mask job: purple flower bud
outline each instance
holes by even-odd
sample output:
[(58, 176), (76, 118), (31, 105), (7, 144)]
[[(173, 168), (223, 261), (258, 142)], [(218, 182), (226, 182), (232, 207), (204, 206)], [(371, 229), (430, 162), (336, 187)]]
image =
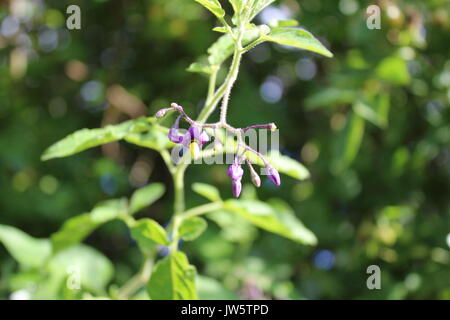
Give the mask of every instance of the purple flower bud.
[(242, 178), (244, 172), (240, 164), (239, 164), (235, 162), (231, 165), (229, 167), (227, 171), (227, 175), (234, 181), (239, 180)]
[(269, 165), (266, 166), (267, 170), (267, 173), (268, 177), (275, 185), (279, 186), (281, 183), (280, 176), (277, 170), (271, 166)]
[(155, 115), (156, 118), (160, 118), (164, 116), (166, 113), (168, 109), (166, 108), (164, 109), (160, 109)]
[(247, 165), (249, 168), (252, 182), (256, 187), (260, 187), (261, 183), (261, 180), (259, 176), (256, 172), (255, 170), (250, 162), (251, 161), (246, 160)]
[(180, 115), (175, 121), (175, 122), (169, 131), (168, 137), (170, 141), (175, 142), (173, 143), (178, 143), (182, 142), (183, 138), (183, 136), (179, 134), (179, 130), (178, 132), (179, 126), (179, 121), (181, 117)]
[(232, 183), (232, 190), (233, 196), (237, 198), (240, 194), (242, 189), (242, 186), (241, 179), (237, 179), (239, 180), (233, 180)]

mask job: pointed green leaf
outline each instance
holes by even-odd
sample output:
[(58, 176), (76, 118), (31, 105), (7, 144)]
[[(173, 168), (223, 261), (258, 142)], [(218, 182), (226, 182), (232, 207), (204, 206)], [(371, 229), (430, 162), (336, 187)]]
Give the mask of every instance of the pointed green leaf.
[(179, 228), (179, 234), (180, 238), (182, 238), (187, 241), (190, 241), (195, 239), (201, 235), (206, 229), (207, 227), (207, 223), (203, 218), (197, 217), (192, 217), (187, 219), (183, 220)]
[(303, 225), (286, 205), (280, 205), (280, 201), (273, 206), (258, 200), (235, 200), (233, 199), (225, 201), (224, 206), (225, 210), (241, 216), (258, 227), (274, 233), (288, 238), (297, 242), (308, 245), (314, 245), (317, 241), (314, 235), (307, 229)]
[(330, 88), (325, 88), (307, 98), (305, 101), (305, 104), (308, 110), (311, 110), (321, 108), (328, 108), (337, 106), (345, 104), (351, 104), (356, 100), (358, 96), (358, 91), (350, 89)]
[(218, 189), (215, 187), (211, 185), (203, 183), (194, 183), (192, 186), (193, 191), (194, 191), (199, 194), (213, 202), (222, 200), (221, 199), (220, 194)]
[(169, 241), (165, 229), (158, 223), (154, 220), (148, 218), (144, 218), (139, 220), (131, 226), (131, 233), (132, 237), (136, 240), (141, 248), (145, 249), (146, 247), (150, 247), (156, 244), (164, 245), (168, 245)]
[[(381, 101), (379, 105), (375, 105), (368, 103), (368, 101), (358, 100), (353, 106), (353, 110), (360, 116), (366, 120), (381, 128), (386, 128), (387, 122), (386, 106), (390, 106), (385, 101)], [(378, 109), (380, 104), (381, 107)]]
[(149, 206), (157, 200), (164, 194), (165, 190), (165, 186), (160, 183), (154, 183), (139, 189), (134, 192), (130, 200), (130, 206), (129, 211), (131, 215), (139, 211), (148, 206)]
[(37, 268), (42, 266), (47, 258), (50, 256), (51, 250), (51, 242), (47, 239), (37, 239), (30, 236), (24, 232), (14, 227), (4, 225), (0, 225), (0, 241), (6, 248), (11, 255), (21, 266), (26, 267)]
[(103, 128), (89, 129), (81, 129), (71, 134), (52, 145), (46, 150), (42, 156), (43, 161), (51, 159), (69, 156), (93, 147), (122, 139), (129, 134), (139, 132), (145, 131), (149, 129), (149, 122), (154, 122), (153, 118), (138, 118), (140, 119), (130, 120), (117, 125), (109, 125)]
[(246, 1), (244, 0), (229, 0), (229, 1), (231, 4), (235, 13), (239, 15), (243, 7), (243, 1)]
[(196, 284), (195, 286), (196, 271), (194, 266), (190, 265), (186, 256), (182, 251), (175, 251), (163, 259), (157, 262), (154, 268), (147, 288), (151, 299), (156, 300), (192, 300), (197, 299)]
[(127, 134), (124, 138), (125, 141), (132, 144), (143, 147), (159, 151), (170, 148), (174, 145), (168, 138), (168, 129), (164, 127), (158, 125), (154, 125), (149, 128), (146, 132), (132, 133)]
[(276, 0), (256, 0), (254, 1), (253, 2), (251, 9), (250, 7), (251, 12), (249, 17), (249, 21), (250, 21), (259, 13), (265, 8), (269, 5), (275, 1)]
[(350, 117), (347, 121), (346, 125), (339, 135), (337, 139), (338, 139), (336, 146), (336, 159), (333, 164), (335, 172), (340, 172), (347, 168), (352, 163), (359, 151), (364, 133), (365, 127), (365, 122), (363, 118), (356, 113), (352, 113)]
[(220, 18), (224, 17), (225, 13), (225, 12), (222, 8), (220, 2), (217, 0), (194, 0), (204, 6), (206, 8), (219, 18)]
[(227, 31), (228, 31), (226, 27), (215, 27), (211, 30), (221, 33), (227, 33)]
[(333, 55), (327, 48), (322, 45), (320, 41), (315, 38), (311, 33), (303, 29), (299, 28), (272, 28), (269, 34), (262, 36), (267, 41), (274, 42), (280, 44), (299, 48), (321, 54), (327, 57), (332, 57)]
[(202, 73), (211, 74), (213, 71), (213, 67), (206, 61), (199, 61), (191, 64), (187, 69), (187, 71), (192, 72)]

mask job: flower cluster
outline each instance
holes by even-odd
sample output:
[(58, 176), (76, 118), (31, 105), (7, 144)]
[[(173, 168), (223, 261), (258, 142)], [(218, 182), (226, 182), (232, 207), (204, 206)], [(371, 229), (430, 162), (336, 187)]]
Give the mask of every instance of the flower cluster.
[[(268, 129), (273, 131), (277, 129), (274, 123), (259, 125), (255, 125), (244, 128), (235, 128), (226, 123), (221, 122), (213, 123), (200, 123), (193, 120), (184, 112), (183, 108), (175, 103), (172, 103), (170, 108), (161, 109), (155, 115), (156, 118), (161, 118), (170, 110), (178, 111), (180, 114), (176, 119), (169, 131), (168, 137), (173, 143), (180, 144), (184, 147), (189, 149), (192, 157), (196, 159), (200, 154), (203, 144), (210, 141), (210, 137), (204, 128), (214, 128), (214, 144), (215, 150), (221, 147), (222, 145), (215, 133), (217, 128), (223, 128), (240, 137), (242, 133), (250, 129), (263, 128)], [(249, 169), (252, 182), (258, 188), (261, 184), (261, 180), (259, 176), (249, 160), (245, 156), (245, 152), (252, 152), (258, 156), (262, 161), (266, 171), (265, 173), (271, 181), (278, 186), (281, 184), (280, 176), (277, 170), (272, 166), (268, 162), (262, 154), (246, 145), (241, 139), (238, 140), (238, 147), (233, 162), (227, 170), (227, 174), (232, 181), (232, 192), (235, 197), (239, 197), (242, 190), (242, 179), (244, 172), (242, 165), (244, 161)], [(181, 118), (187, 121), (190, 125), (189, 129), (184, 135), (180, 133), (179, 124)], [(238, 151), (240, 147), (244, 148), (244, 152), (240, 155)]]

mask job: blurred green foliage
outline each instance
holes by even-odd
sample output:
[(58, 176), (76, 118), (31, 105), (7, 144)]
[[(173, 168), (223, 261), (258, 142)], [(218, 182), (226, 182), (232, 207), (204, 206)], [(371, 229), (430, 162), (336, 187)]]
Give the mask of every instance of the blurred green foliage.
[[(334, 54), (332, 59), (319, 59), (313, 54), (269, 44), (257, 46), (244, 59), (240, 77), (235, 87), (229, 113), (230, 121), (237, 126), (275, 121), (280, 129), (282, 152), (304, 163), (311, 173), (310, 179), (300, 182), (286, 177), (280, 189), (265, 183), (258, 191), (258, 199), (281, 198), (293, 207), (297, 216), (315, 233), (319, 243), (314, 247), (305, 247), (276, 235), (260, 231), (238, 216), (223, 215), (221, 211), (208, 215), (210, 222), (206, 231), (196, 241), (183, 243), (183, 248), (202, 276), (199, 281), (199, 298), (228, 298), (327, 299), (331, 298), (394, 299), (450, 299), (450, 124), (450, 59), (448, 41), (450, 34), (450, 2), (445, 0), (411, 1), (380, 0), (375, 3), (381, 7), (381, 30), (368, 30), (366, 10), (371, 1), (310, 1), (280, 0), (259, 15), (258, 22), (269, 23), (272, 18), (294, 19), (321, 39)], [(171, 185), (170, 176), (157, 153), (121, 143), (114, 143), (64, 159), (41, 162), (39, 157), (49, 145), (81, 127), (94, 128), (150, 114), (176, 100), (193, 115), (200, 109), (208, 85), (201, 75), (185, 72), (186, 68), (219, 36), (210, 30), (215, 26), (213, 16), (194, 1), (181, 0), (113, 1), (77, 1), (82, 13), (81, 31), (65, 29), (66, 9), (72, 1), (42, 1), (20, 0), (1, 5), (0, 18), (0, 131), (0, 224), (13, 226), (37, 238), (47, 238), (59, 229), (68, 218), (87, 212), (106, 200), (130, 197), (134, 190), (152, 181)], [(117, 297), (117, 286), (125, 283), (139, 268), (139, 250), (122, 221), (111, 221), (100, 227), (81, 244), (52, 258), (48, 268), (57, 270), (41, 289), (50, 291), (66, 275), (61, 273), (75, 256), (87, 270), (99, 270), (100, 277), (86, 280), (91, 293)], [(28, 269), (45, 257), (50, 243), (35, 242), (35, 256), (13, 254), (15, 261), (2, 245), (0, 249), (0, 298), (7, 298), (43, 279)], [(229, 183), (223, 166), (190, 166), (186, 176), (189, 207), (203, 202), (202, 198), (189, 189), (193, 182), (205, 182), (219, 187), (224, 195), (230, 196)], [(173, 194), (167, 194), (137, 215), (164, 223), (171, 217)], [(366, 268), (374, 264), (381, 266), (382, 290), (368, 290)], [(252, 186), (245, 186), (243, 197), (252, 200), (256, 194)], [(58, 297), (78, 298), (72, 291), (58, 292)], [(1, 233), (19, 237), (12, 228), (2, 227)]]

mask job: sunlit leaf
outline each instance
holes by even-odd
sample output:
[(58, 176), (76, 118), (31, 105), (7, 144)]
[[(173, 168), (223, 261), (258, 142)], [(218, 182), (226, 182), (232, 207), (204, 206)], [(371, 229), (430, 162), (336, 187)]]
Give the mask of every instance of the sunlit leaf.
[(168, 245), (169, 241), (165, 229), (158, 223), (154, 220), (148, 218), (144, 218), (139, 220), (131, 226), (131, 234), (133, 238), (137, 241), (139, 246), (144, 249), (148, 247), (152, 247), (156, 244), (164, 245)]
[(164, 127), (158, 125), (154, 125), (145, 132), (135, 133), (130, 133), (125, 136), (124, 139), (127, 142), (135, 145), (152, 149), (159, 151), (172, 147), (174, 145), (168, 138), (168, 129)]
[(250, 21), (259, 13), (266, 7), (275, 1), (276, 0), (255, 0), (257, 1), (253, 1), (253, 4), (251, 8), (250, 7), (251, 12), (249, 17), (249, 21)]
[(197, 299), (196, 284), (195, 286), (196, 271), (194, 266), (190, 265), (186, 256), (182, 251), (175, 251), (163, 259), (158, 261), (154, 268), (147, 288), (151, 299), (156, 300), (192, 300)]
[(42, 156), (42, 160), (46, 160), (69, 156), (93, 147), (101, 145), (114, 141), (120, 140), (129, 134), (145, 131), (149, 129), (149, 123), (154, 121), (153, 118), (140, 118), (138, 119), (126, 121), (117, 125), (109, 125), (103, 128), (89, 129), (81, 129), (71, 134), (52, 145), (46, 150)]
[(195, 239), (201, 235), (206, 229), (207, 227), (207, 223), (203, 218), (197, 217), (192, 217), (187, 219), (183, 220), (179, 228), (179, 236), (185, 240), (190, 241)]
[(208, 199), (213, 202), (222, 200), (221, 199), (220, 194), (218, 189), (215, 187), (211, 185), (203, 183), (195, 183), (192, 185), (192, 189), (197, 193)]
[(192, 72), (202, 73), (211, 74), (213, 71), (213, 67), (206, 61), (199, 61), (191, 64), (187, 69), (187, 71)]
[(165, 186), (160, 183), (154, 183), (147, 186), (141, 188), (135, 191), (131, 197), (129, 211), (131, 215), (139, 211), (148, 206), (149, 206), (157, 200), (164, 194), (165, 190)]
[(304, 226), (286, 205), (276, 202), (274, 206), (257, 200), (235, 200), (233, 199), (225, 201), (224, 205), (224, 209), (233, 213), (241, 216), (258, 227), (285, 237), (300, 243), (310, 245), (314, 245), (317, 241), (313, 233), (304, 227)]
[(280, 44), (299, 48), (314, 52), (323, 55), (327, 57), (332, 57), (333, 55), (327, 48), (322, 45), (320, 41), (315, 38), (311, 33), (303, 29), (299, 28), (272, 28), (269, 34), (262, 36), (267, 41), (274, 42)]
[(47, 239), (37, 239), (32, 237), (20, 230), (10, 226), (0, 225), (0, 240), (14, 259), (23, 267), (35, 267), (33, 268), (41, 267), (50, 255), (51, 251), (51, 242)]
[(386, 104), (384, 100), (381, 104), (381, 108), (376, 108), (379, 106), (370, 104), (367, 101), (359, 100), (353, 105), (353, 110), (360, 116), (366, 120), (381, 128), (385, 128), (387, 124)]
[(338, 141), (336, 145), (335, 149), (337, 153), (336, 158), (333, 165), (336, 172), (340, 172), (346, 168), (352, 163), (359, 151), (362, 140), (364, 134), (365, 126), (365, 121), (362, 117), (355, 113), (352, 114), (346, 125), (338, 137)]
[(295, 27), (299, 25), (299, 22), (296, 20), (275, 20), (277, 21), (272, 21), (268, 23), (269, 27), (273, 28), (288, 27)]
[(395, 85), (406, 85), (410, 83), (410, 77), (406, 63), (406, 61), (399, 57), (388, 57), (383, 59), (376, 68), (375, 71), (376, 74), (380, 79)]
[(225, 11), (223, 10), (219, 1), (217, 0), (194, 0), (197, 2), (201, 4), (215, 15), (220, 18), (221, 18), (225, 15)]

